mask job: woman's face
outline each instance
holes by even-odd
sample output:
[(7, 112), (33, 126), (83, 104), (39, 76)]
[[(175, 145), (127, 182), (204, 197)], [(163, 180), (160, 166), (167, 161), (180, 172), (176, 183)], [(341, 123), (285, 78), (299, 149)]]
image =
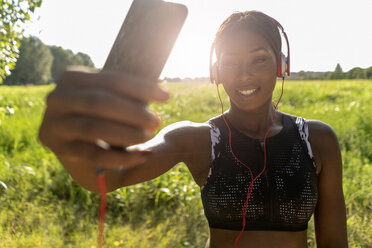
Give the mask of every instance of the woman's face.
[(253, 110), (268, 102), (271, 102), (272, 94), (276, 84), (277, 66), (276, 58), (274, 52), (266, 40), (261, 36), (252, 32), (243, 31), (228, 38), (222, 45), (220, 55), (218, 60), (218, 64), (220, 80), (229, 96), (232, 103), (241, 110)]

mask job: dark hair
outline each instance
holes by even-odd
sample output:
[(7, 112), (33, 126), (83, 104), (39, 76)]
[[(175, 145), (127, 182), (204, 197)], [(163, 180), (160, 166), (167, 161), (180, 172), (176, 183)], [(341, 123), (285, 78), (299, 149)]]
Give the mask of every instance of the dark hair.
[(231, 35), (245, 30), (254, 32), (262, 36), (269, 44), (275, 53), (276, 59), (278, 62), (278, 56), (281, 49), (281, 39), (278, 26), (277, 21), (271, 17), (261, 12), (257, 11), (246, 11), (244, 12), (238, 12), (234, 13), (227, 18), (222, 24), (216, 34), (215, 41), (215, 46), (217, 58), (219, 58), (224, 41)]

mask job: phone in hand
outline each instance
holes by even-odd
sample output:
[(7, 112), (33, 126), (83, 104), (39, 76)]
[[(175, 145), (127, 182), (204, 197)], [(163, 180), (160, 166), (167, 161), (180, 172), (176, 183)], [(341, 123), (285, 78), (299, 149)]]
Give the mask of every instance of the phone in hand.
[[(119, 71), (146, 78), (155, 82), (157, 82), (163, 68), (179, 33), (187, 16), (188, 10), (184, 5), (160, 0), (134, 0), (130, 8), (104, 65), (103, 70)], [(125, 148), (111, 146), (100, 139), (95, 143), (102, 148), (107, 149), (125, 150)]]
[(139, 75), (149, 79), (157, 81), (186, 18), (188, 11), (184, 5), (175, 3), (167, 2), (160, 0), (134, 0), (130, 8), (123, 24), (118, 34), (104, 66), (102, 70), (113, 70), (125, 72), (134, 75)]

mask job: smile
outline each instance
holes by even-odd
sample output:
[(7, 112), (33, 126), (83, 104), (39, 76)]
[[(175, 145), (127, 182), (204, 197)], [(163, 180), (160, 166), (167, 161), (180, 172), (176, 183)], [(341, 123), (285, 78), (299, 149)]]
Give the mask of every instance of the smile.
[(244, 98), (253, 96), (259, 91), (260, 87), (244, 86), (246, 87), (241, 87), (237, 89), (236, 90), (236, 91), (241, 97), (245, 97)]
[(257, 90), (258, 89), (252, 89), (250, 90), (239, 90), (238, 92), (242, 94), (243, 95), (248, 96), (255, 93)]

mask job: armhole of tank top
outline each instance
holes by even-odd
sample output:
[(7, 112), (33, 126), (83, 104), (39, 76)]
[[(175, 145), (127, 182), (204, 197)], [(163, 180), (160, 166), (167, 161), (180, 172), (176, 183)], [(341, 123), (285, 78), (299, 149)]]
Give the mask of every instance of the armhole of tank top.
[(208, 182), (208, 181), (212, 175), (212, 164), (216, 156), (215, 151), (215, 147), (220, 141), (220, 131), (210, 120), (208, 123), (210, 127), (210, 131), (211, 147), (211, 152), (210, 157), (211, 155), (211, 160), (209, 166), (208, 176), (206, 181), (203, 186), (200, 187), (201, 190), (205, 187)]
[(313, 154), (312, 150), (311, 145), (308, 139), (309, 138), (308, 121), (305, 119), (301, 117), (297, 117), (296, 120), (296, 124), (298, 128), (299, 133), (301, 138), (306, 145), (307, 151), (309, 156), (312, 161), (314, 167), (316, 168), (315, 160)]

